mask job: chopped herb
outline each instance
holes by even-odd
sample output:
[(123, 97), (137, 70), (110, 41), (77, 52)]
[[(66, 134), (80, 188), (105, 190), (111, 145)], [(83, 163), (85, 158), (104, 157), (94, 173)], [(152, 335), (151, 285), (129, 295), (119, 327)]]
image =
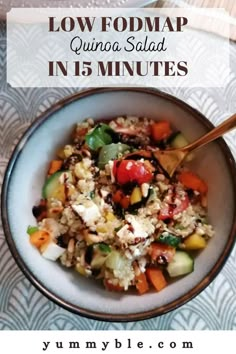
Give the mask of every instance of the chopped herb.
[(30, 235), (31, 235), (35, 232), (39, 230), (39, 228), (35, 226), (31, 226), (29, 225), (27, 229), (27, 234)]
[(181, 242), (181, 238), (179, 237), (174, 235), (167, 232), (164, 232), (159, 236), (158, 241), (159, 242), (166, 244), (173, 247), (177, 247), (180, 243)]
[(111, 250), (110, 246), (104, 243), (100, 243), (99, 246), (100, 251), (104, 252), (105, 253), (110, 253), (111, 251)]
[(95, 195), (95, 191), (91, 191), (89, 195), (91, 199), (94, 199)]

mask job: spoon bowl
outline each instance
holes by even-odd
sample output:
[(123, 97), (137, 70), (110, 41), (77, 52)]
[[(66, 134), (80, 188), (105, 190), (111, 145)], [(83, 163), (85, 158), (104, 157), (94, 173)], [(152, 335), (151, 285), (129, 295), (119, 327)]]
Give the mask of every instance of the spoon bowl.
[(208, 133), (191, 143), (181, 148), (176, 149), (158, 150), (152, 152), (153, 155), (167, 174), (168, 174), (171, 178), (178, 167), (185, 159), (189, 153), (211, 142), (236, 127), (236, 114), (234, 114), (218, 126), (213, 129)]

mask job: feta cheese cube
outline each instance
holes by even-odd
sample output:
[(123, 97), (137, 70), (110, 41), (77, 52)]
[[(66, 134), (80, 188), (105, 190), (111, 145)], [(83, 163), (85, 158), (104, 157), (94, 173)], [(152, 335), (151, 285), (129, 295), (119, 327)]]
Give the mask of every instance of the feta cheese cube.
[(141, 223), (138, 222), (133, 215), (127, 215), (126, 218), (127, 221), (131, 224), (134, 231), (133, 232), (133, 233), (135, 237), (146, 238), (148, 236), (148, 232), (146, 232), (146, 231)]
[(133, 233), (129, 230), (129, 225), (125, 224), (127, 225), (125, 225), (117, 232), (117, 236), (119, 237), (121, 243), (127, 244), (128, 243), (132, 243), (135, 237)]
[(45, 246), (41, 249), (41, 253), (43, 257), (50, 260), (55, 261), (65, 252), (65, 248), (63, 248), (59, 246), (55, 243), (54, 242), (50, 242), (45, 248)]
[(101, 214), (97, 205), (93, 202), (89, 200), (85, 200), (83, 204), (74, 204), (72, 205), (72, 209), (79, 215), (88, 226), (91, 225), (98, 220), (101, 216)]

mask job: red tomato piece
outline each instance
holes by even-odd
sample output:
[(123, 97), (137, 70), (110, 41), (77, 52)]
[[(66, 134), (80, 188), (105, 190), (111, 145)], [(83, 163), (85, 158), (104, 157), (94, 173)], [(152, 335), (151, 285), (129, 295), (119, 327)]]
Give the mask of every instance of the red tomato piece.
[(113, 201), (116, 203), (120, 203), (120, 202), (124, 196), (124, 194), (121, 190), (117, 190), (113, 196)]
[(130, 160), (123, 160), (121, 161), (115, 161), (114, 165), (113, 166), (113, 173), (118, 183), (122, 185), (131, 182), (135, 182), (140, 185), (143, 183), (147, 183), (151, 181), (153, 177), (153, 173), (149, 165), (144, 162), (140, 161)]
[(171, 214), (176, 215), (182, 212), (187, 209), (187, 208), (189, 205), (189, 199), (187, 194), (185, 194), (185, 197), (181, 199), (177, 197), (175, 201), (176, 205), (176, 206)]
[(159, 213), (159, 219), (162, 220), (170, 219), (174, 216), (186, 210), (189, 205), (189, 199), (187, 194), (185, 194), (185, 197), (181, 199), (179, 198), (181, 197), (176, 197), (173, 203), (174, 204), (169, 204), (167, 202), (163, 208), (162, 207)]

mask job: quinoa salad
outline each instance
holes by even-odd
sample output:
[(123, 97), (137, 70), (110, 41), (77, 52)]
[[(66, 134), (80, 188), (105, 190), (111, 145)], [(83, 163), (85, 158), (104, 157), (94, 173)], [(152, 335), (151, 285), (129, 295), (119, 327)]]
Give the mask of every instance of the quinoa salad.
[[(109, 291), (126, 291), (134, 288), (140, 295), (152, 290), (159, 291), (166, 287), (171, 280), (188, 274), (194, 271), (194, 260), (199, 251), (205, 248), (214, 231), (208, 221), (207, 212), (207, 197), (208, 187), (206, 183), (195, 171), (191, 171), (184, 166), (180, 166), (171, 179), (155, 157), (154, 152), (158, 149), (176, 148), (186, 146), (188, 142), (182, 133), (165, 120), (129, 117), (118, 117), (108, 121), (95, 122), (91, 117), (76, 125), (70, 141), (57, 152), (54, 160), (50, 161), (42, 191), (42, 197), (32, 209), (36, 222), (36, 226), (29, 226), (27, 230), (31, 244), (38, 249), (42, 256), (49, 260), (59, 262), (62, 266), (75, 269), (80, 275), (96, 279)], [(188, 159), (195, 158), (191, 154)]]

